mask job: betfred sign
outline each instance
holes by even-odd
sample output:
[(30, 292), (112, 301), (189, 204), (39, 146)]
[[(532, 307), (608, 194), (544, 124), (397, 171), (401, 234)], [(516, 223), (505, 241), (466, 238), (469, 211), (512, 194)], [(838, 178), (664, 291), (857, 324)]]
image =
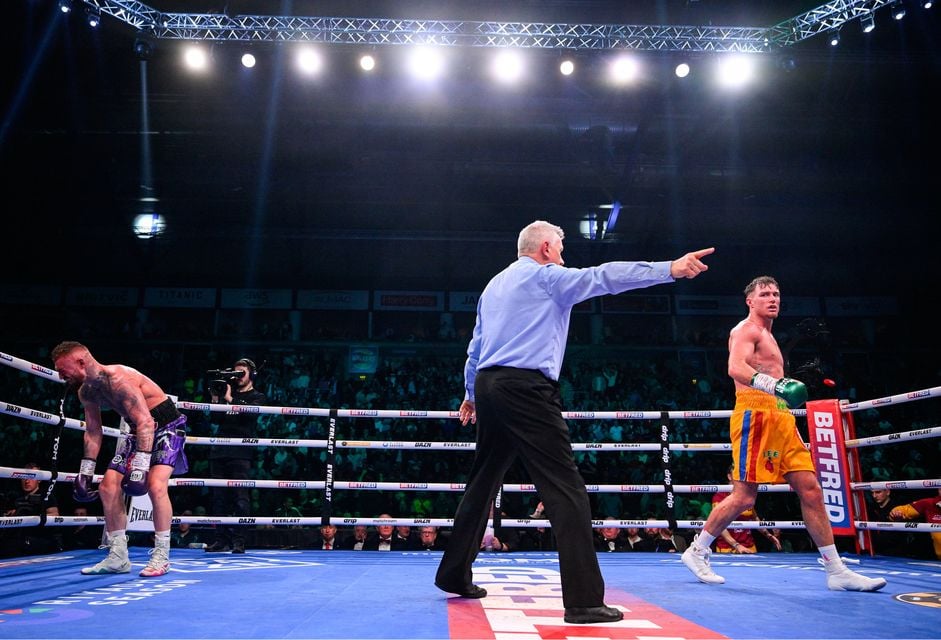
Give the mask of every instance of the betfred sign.
[(837, 400), (821, 400), (807, 403), (807, 420), (811, 451), (818, 478), (823, 494), (824, 507), (835, 535), (855, 535), (849, 473), (844, 440), (842, 418)]

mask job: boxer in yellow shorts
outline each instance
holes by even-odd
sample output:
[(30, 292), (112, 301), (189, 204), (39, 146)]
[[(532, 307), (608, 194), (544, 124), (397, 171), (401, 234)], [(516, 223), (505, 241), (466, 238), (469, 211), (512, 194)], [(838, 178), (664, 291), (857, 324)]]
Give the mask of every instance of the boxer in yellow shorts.
[(799, 381), (784, 377), (784, 358), (770, 329), (780, 310), (780, 291), (775, 278), (760, 275), (747, 285), (744, 292), (749, 315), (730, 331), (728, 369), (736, 390), (736, 404), (730, 427), (733, 456), (732, 492), (714, 507), (701, 532), (683, 554), (682, 560), (699, 581), (708, 584), (721, 584), (726, 581), (710, 568), (711, 547), (715, 540), (740, 513), (754, 508), (760, 483), (788, 483), (799, 497), (805, 525), (823, 559), (828, 588), (832, 590), (875, 591), (885, 586), (885, 579), (868, 577), (848, 570), (836, 550), (831, 526), (824, 507), (822, 491), (810, 457), (797, 431), (795, 420), (788, 410), (799, 407), (807, 401), (807, 388)]
[(795, 419), (788, 409), (785, 401), (762, 391), (754, 389), (743, 389), (736, 392), (736, 403), (730, 422), (733, 463), (732, 480), (753, 483), (784, 483), (786, 474), (794, 471), (815, 471), (811, 456), (799, 434)]

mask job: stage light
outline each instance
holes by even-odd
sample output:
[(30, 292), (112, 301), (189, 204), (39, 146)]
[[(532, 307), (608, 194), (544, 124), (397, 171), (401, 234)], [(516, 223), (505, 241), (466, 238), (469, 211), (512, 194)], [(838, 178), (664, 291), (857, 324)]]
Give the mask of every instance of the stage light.
[(66, 14), (71, 12), (72, 7), (71, 6), (71, 0), (59, 0), (58, 5), (61, 12)]
[(523, 72), (523, 61), (518, 51), (512, 50), (505, 50), (497, 53), (492, 62), (491, 70), (494, 76), (499, 82), (507, 84), (515, 82), (520, 79)]
[(573, 74), (575, 69), (574, 62), (570, 60), (563, 60), (560, 64), (559, 69), (561, 74), (565, 76), (569, 76)]
[(89, 7), (86, 11), (86, 18), (88, 25), (92, 28), (96, 28), (100, 23), (100, 13), (98, 9), (93, 7)]
[(444, 72), (444, 60), (443, 56), (439, 50), (428, 47), (418, 47), (412, 51), (409, 60), (409, 70), (416, 77), (422, 80), (432, 80), (437, 78)]
[(138, 59), (144, 61), (149, 60), (153, 53), (153, 45), (149, 38), (142, 35), (138, 35), (134, 42), (133, 50)]
[(894, 20), (902, 20), (906, 14), (906, 10), (904, 4), (899, 0), (892, 5), (891, 14)]
[(297, 56), (297, 65), (300, 70), (305, 73), (311, 75), (319, 73), (323, 64), (322, 59), (318, 52), (309, 48), (303, 48), (298, 51)]
[(195, 71), (203, 71), (208, 68), (209, 58), (206, 50), (200, 47), (190, 45), (184, 51), (184, 62), (188, 69)]
[(636, 60), (629, 57), (623, 56), (616, 59), (611, 63), (610, 72), (612, 81), (618, 84), (625, 84), (631, 82), (637, 77), (639, 70), (639, 66)]
[(933, 0), (924, 0), (922, 3), (922, 7), (926, 9), (928, 9), (932, 8), (933, 4)]
[(688, 76), (690, 72), (690, 65), (686, 62), (678, 64), (675, 68), (675, 75), (679, 78), (684, 78)]
[(371, 55), (362, 55), (359, 62), (360, 67), (365, 71), (372, 71), (375, 67), (376, 63), (375, 58)]
[(861, 18), (861, 22), (862, 28), (863, 33), (869, 33), (873, 31), (875, 27), (873, 12), (870, 12)]
[(254, 55), (250, 53), (246, 53), (241, 56), (241, 64), (246, 68), (253, 68), (256, 64), (256, 59)]
[(829, 41), (830, 46), (834, 47), (839, 45), (840, 41), (840, 30), (838, 29), (833, 31), (832, 30)]
[(138, 238), (143, 239), (150, 239), (162, 234), (166, 229), (166, 222), (163, 216), (157, 213), (145, 213), (136, 216), (133, 222), (133, 231)]
[(733, 88), (742, 86), (746, 84), (752, 79), (754, 72), (754, 63), (752, 59), (745, 56), (738, 55), (736, 56), (726, 56), (720, 60), (718, 71), (719, 75), (719, 81), (722, 86)]

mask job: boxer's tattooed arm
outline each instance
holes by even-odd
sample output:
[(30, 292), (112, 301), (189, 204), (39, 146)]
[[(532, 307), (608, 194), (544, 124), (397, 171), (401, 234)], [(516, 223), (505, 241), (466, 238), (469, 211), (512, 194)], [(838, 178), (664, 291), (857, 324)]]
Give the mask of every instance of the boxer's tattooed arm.
[(80, 396), (83, 401), (87, 400), (99, 405), (105, 405), (116, 411), (130, 424), (138, 439), (138, 449), (142, 451), (151, 451), (153, 444), (154, 423), (139, 386), (122, 375), (116, 375), (102, 371), (95, 378), (87, 380), (82, 388)]

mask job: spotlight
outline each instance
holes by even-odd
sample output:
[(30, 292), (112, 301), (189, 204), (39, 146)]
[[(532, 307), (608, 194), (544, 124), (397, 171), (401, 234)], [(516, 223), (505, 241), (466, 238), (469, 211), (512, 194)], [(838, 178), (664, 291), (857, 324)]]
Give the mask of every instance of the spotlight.
[(361, 68), (365, 71), (372, 71), (375, 67), (376, 63), (375, 58), (371, 55), (366, 54), (361, 57), (359, 63)]
[(244, 53), (241, 58), (241, 64), (246, 68), (253, 68), (256, 63), (256, 59), (254, 55), (250, 53)]
[(209, 62), (209, 57), (206, 50), (197, 46), (189, 46), (184, 51), (183, 59), (188, 68), (194, 71), (204, 71), (208, 68)]
[(898, 20), (902, 20), (906, 14), (906, 10), (904, 4), (900, 1), (893, 3), (891, 16), (892, 15), (893, 19)]
[(926, 9), (930, 9), (933, 5), (933, 0), (924, 0), (922, 3), (922, 7)]
[(835, 47), (840, 43), (840, 30), (838, 29), (831, 32), (830, 38), (829, 42), (830, 46)]
[(411, 52), (409, 62), (409, 69), (413, 76), (421, 80), (427, 81), (436, 79), (442, 75), (445, 69), (445, 61), (439, 49), (430, 47), (418, 47)]
[(311, 75), (317, 74), (322, 68), (323, 62), (319, 54), (315, 50), (308, 48), (303, 48), (297, 54), (296, 63), (299, 69), (304, 73)]
[(752, 79), (755, 71), (754, 59), (743, 55), (732, 55), (722, 58), (719, 64), (718, 75), (720, 84), (726, 87), (733, 88), (744, 86)]
[(136, 236), (141, 239), (149, 239), (154, 238), (162, 234), (166, 229), (166, 222), (163, 216), (157, 213), (144, 213), (135, 217), (133, 224), (133, 231)]
[(100, 13), (97, 8), (89, 7), (86, 12), (86, 18), (88, 25), (92, 28), (96, 28), (100, 23)]
[(679, 78), (684, 78), (688, 76), (690, 72), (690, 65), (684, 62), (677, 65), (675, 69), (675, 75)]
[(523, 72), (524, 64), (520, 54), (514, 50), (506, 50), (498, 53), (493, 60), (491, 70), (495, 78), (500, 82), (508, 84), (513, 83), (520, 79)]
[(869, 33), (873, 31), (875, 27), (873, 12), (870, 12), (861, 18), (861, 22), (863, 33)]
[(138, 35), (134, 42), (133, 50), (139, 60), (145, 61), (151, 59), (153, 52), (153, 44), (148, 38), (142, 35)]
[(59, 0), (58, 5), (60, 11), (65, 14), (70, 13), (72, 8), (71, 5), (71, 0)]
[(565, 76), (569, 76), (573, 74), (575, 67), (573, 61), (569, 60), (563, 60), (560, 64), (559, 69), (561, 74)]
[(639, 66), (636, 60), (629, 57), (624, 56), (616, 58), (611, 64), (610, 69), (610, 78), (617, 84), (625, 84), (634, 80), (637, 76), (639, 72)]

